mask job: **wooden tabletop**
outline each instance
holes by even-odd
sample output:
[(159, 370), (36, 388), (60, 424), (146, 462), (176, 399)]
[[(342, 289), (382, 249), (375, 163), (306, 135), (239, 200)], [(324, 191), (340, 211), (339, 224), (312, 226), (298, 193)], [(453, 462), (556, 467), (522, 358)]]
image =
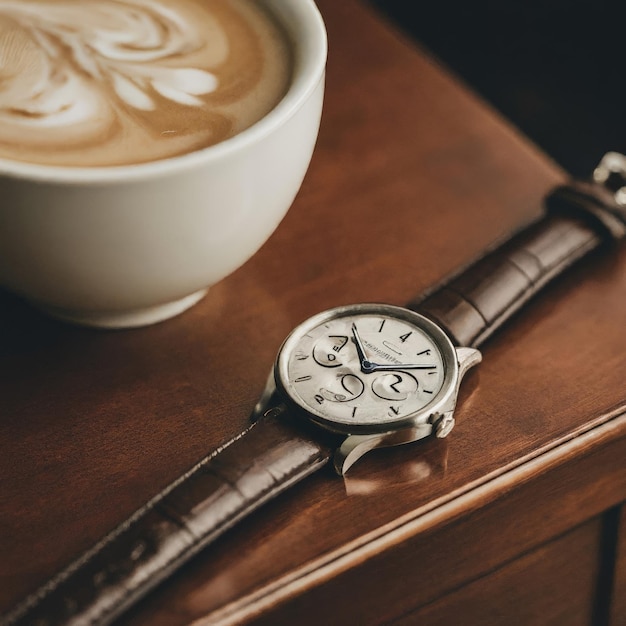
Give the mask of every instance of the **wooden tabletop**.
[[(318, 0), (329, 31), (330, 50), (325, 111), (315, 157), (298, 198), (271, 240), (243, 267), (210, 290), (205, 300), (179, 317), (151, 327), (115, 333), (81, 329), (47, 319), (6, 293), (0, 296), (0, 613), (5, 611), (92, 544), (217, 445), (244, 428), (282, 339), (301, 319), (339, 304), (368, 301), (402, 304), (540, 212), (542, 198), (564, 173), (414, 44), (404, 39), (363, 3), (353, 0)], [(457, 413), (457, 426), (448, 440), (380, 451), (355, 466), (345, 481), (324, 470), (265, 507), (204, 552), (121, 621), (126, 624), (171, 626), (261, 619), (270, 606), (296, 603), (311, 589), (346, 581), (340, 592), (359, 599), (353, 616), (371, 616), (367, 591), (350, 588), (348, 574), (387, 550), (400, 549), (412, 538), (452, 523), (458, 516), (579, 454), (601, 452), (610, 464), (609, 444), (626, 439), (626, 331), (626, 250), (594, 256), (550, 288), (485, 346), (483, 364), (465, 380)], [(626, 496), (624, 461), (618, 456), (601, 489), (580, 487), (579, 496), (545, 522), (557, 534), (560, 520), (581, 521)], [(473, 545), (463, 558), (479, 555), (485, 565), (507, 550), (497, 542), (487, 550)], [(455, 572), (424, 563), (425, 575), (434, 570), (446, 586), (455, 586)], [(379, 580), (393, 597), (393, 580)], [(393, 600), (384, 619), (393, 619)]]

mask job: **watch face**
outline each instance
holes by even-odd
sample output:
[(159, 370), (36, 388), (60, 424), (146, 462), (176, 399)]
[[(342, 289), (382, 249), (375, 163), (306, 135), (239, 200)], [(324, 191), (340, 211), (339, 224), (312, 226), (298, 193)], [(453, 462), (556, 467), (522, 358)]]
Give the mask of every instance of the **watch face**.
[(454, 389), (458, 372), (456, 354), (448, 337), (431, 321), (407, 309), (386, 305), (360, 305), (335, 308), (309, 319), (293, 331), (281, 349), (277, 363), (276, 382), (294, 403), (305, 410), (314, 420), (341, 432), (373, 432), (426, 420), (449, 396)]

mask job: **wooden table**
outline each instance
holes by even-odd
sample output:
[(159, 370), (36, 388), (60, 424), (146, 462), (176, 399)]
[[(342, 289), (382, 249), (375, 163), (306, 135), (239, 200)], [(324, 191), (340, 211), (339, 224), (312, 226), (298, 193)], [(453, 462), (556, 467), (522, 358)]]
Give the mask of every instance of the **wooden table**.
[[(298, 199), (273, 237), (249, 263), (212, 289), (204, 301), (180, 317), (146, 329), (100, 333), (48, 320), (7, 294), (0, 296), (0, 612), (8, 609), (221, 442), (244, 428), (282, 338), (302, 319), (327, 307), (358, 301), (405, 302), (511, 230), (539, 214), (542, 196), (564, 176), (555, 165), (414, 45), (393, 32), (375, 13), (355, 0), (319, 0), (331, 38), (325, 114), (315, 157)], [(362, 461), (343, 482), (327, 470), (309, 479), (254, 515), (193, 561), (122, 620), (123, 624), (156, 626), (211, 623), (300, 624), (626, 624), (626, 486), (626, 249), (607, 255), (596, 255), (548, 290), (484, 347), (484, 363), (465, 380), (455, 428), (449, 439), (382, 451)]]

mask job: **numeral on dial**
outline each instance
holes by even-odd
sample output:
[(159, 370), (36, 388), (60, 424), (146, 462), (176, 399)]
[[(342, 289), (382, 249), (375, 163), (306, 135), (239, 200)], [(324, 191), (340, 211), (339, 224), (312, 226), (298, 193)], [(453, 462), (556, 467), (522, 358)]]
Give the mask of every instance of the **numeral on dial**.
[(345, 346), (348, 341), (348, 337), (346, 336), (333, 335), (329, 335), (329, 338), (338, 340), (336, 344), (334, 345), (332, 349), (336, 352), (340, 352), (344, 346)]

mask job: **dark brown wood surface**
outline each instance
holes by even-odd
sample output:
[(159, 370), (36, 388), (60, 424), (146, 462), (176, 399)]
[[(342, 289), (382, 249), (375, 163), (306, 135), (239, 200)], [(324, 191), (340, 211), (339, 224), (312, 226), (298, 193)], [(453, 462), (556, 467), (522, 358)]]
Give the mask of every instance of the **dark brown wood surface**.
[[(399, 626), (415, 624), (422, 626), (446, 626), (470, 623), (461, 616), (468, 615), (474, 624), (485, 626), (508, 624), (539, 624), (557, 626), (588, 626), (591, 622), (594, 609), (594, 584), (598, 573), (598, 562), (595, 556), (601, 543), (602, 527), (600, 520), (594, 519), (563, 536), (480, 578), (397, 622)], [(550, 580), (552, 584), (546, 585), (545, 580)]]
[[(360, 301), (404, 302), (540, 212), (541, 197), (564, 176), (560, 170), (413, 44), (403, 40), (364, 5), (352, 0), (319, 0), (330, 36), (327, 100), (320, 137), (311, 168), (295, 204), (273, 237), (249, 263), (212, 289), (199, 305), (177, 318), (149, 328), (119, 332), (100, 332), (72, 327), (46, 319), (6, 293), (0, 297), (0, 611), (4, 611), (106, 533), (216, 445), (243, 429), (282, 339), (301, 319), (330, 306)], [(484, 363), (465, 380), (457, 415), (457, 427), (448, 440), (383, 451), (363, 460), (343, 482), (329, 471), (310, 478), (240, 525), (141, 604), (123, 622), (147, 625), (276, 620), (298, 615), (316, 623), (324, 610), (362, 617), (363, 623), (397, 619), (471, 581), (521, 576), (532, 571), (536, 553), (549, 555), (555, 537), (578, 537), (592, 550), (597, 525), (590, 521), (572, 536), (572, 529), (626, 499), (626, 331), (626, 250), (592, 257), (536, 300), (484, 347)], [(429, 587), (407, 600), (406, 584), (421, 581)], [(527, 560), (506, 567), (524, 553)]]

